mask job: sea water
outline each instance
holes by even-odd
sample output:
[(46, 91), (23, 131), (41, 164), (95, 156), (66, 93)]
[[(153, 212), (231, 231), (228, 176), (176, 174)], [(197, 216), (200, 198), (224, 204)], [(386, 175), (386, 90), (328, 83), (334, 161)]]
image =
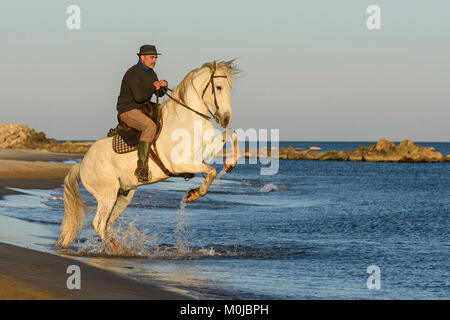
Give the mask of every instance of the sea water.
[[(201, 175), (188, 181), (178, 178), (171, 178), (164, 182), (140, 187), (132, 202), (116, 223), (117, 235), (125, 239), (129, 250), (121, 256), (109, 256), (92, 231), (90, 214), (71, 255), (103, 265), (114, 266), (115, 270), (140, 281), (150, 281), (184, 290), (198, 298), (285, 299), (450, 299), (449, 261), (450, 163), (382, 163), (358, 162), (280, 160), (278, 173), (270, 176), (259, 175), (262, 164), (240, 164), (229, 174), (218, 174), (207, 195), (191, 203), (185, 204), (185, 192), (200, 185), (203, 180)], [(52, 190), (23, 190), (27, 195), (6, 196), (0, 201), (1, 241), (57, 254), (52, 248), (57, 238), (63, 214), (62, 187)], [(361, 145), (367, 146), (375, 142), (281, 142), (280, 147), (291, 145), (297, 148), (321, 147), (324, 151), (354, 149)], [(371, 265), (379, 268), (379, 289), (368, 286), (372, 274), (367, 270)], [(417, 143), (422, 146), (433, 146), (445, 155), (450, 154), (450, 143)], [(81, 187), (82, 195), (89, 207), (95, 210), (96, 200)], [(215, 165), (219, 173), (223, 166)]]

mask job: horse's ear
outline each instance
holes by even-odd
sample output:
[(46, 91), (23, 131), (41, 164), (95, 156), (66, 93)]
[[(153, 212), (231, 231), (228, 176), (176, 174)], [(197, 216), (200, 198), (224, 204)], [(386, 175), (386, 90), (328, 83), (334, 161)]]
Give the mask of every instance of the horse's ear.
[(212, 63), (212, 72), (214, 73), (215, 72), (217, 67), (216, 62), (216, 61), (215, 59)]

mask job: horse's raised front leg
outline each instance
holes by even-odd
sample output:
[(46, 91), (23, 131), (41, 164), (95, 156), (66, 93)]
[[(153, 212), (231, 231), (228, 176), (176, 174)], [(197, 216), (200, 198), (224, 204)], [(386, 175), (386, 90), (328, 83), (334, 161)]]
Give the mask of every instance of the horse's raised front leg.
[(230, 173), (233, 168), (235, 167), (240, 156), (239, 148), (238, 143), (237, 136), (233, 131), (233, 148), (232, 155), (227, 154), (225, 165), (224, 169), (226, 173)]
[(222, 151), (221, 157), (223, 153), (222, 149), (228, 139), (231, 142), (233, 147), (230, 155), (230, 151), (231, 150), (227, 149), (226, 158), (225, 162), (224, 169), (226, 173), (230, 173), (233, 168), (235, 167), (240, 156), (237, 135), (233, 129), (228, 129), (220, 135), (216, 137), (212, 143), (206, 146), (203, 156), (206, 162), (210, 162), (218, 153)]
[[(222, 149), (227, 140), (231, 140), (233, 147), (233, 151), (230, 157), (227, 153), (224, 170), (228, 173), (235, 167), (240, 156), (237, 138), (237, 134), (232, 130), (230, 129), (225, 131), (220, 135), (216, 137), (208, 144), (204, 147), (204, 151), (200, 154), (196, 154), (195, 159), (202, 159), (206, 162), (210, 162)], [(207, 175), (205, 179), (199, 188), (189, 190), (186, 197), (186, 203), (191, 202), (206, 194), (212, 182), (216, 177), (216, 169), (202, 162), (200, 163), (192, 163), (181, 165), (177, 168), (174, 168), (176, 173), (182, 173), (186, 172), (193, 173), (203, 173)], [(202, 150), (196, 151), (201, 152)]]
[(186, 203), (191, 202), (206, 194), (212, 182), (216, 176), (216, 169), (210, 165), (202, 164), (192, 165), (189, 171), (191, 173), (204, 173), (207, 175), (205, 179), (202, 184), (198, 188), (190, 190), (187, 194), (186, 199)]

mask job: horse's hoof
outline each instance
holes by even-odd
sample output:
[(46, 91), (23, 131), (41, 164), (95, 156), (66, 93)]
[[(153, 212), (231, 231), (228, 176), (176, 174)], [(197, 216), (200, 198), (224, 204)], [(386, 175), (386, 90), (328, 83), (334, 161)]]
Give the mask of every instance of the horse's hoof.
[(231, 165), (225, 164), (224, 169), (227, 174), (230, 173), (235, 166), (236, 165)]
[(186, 196), (186, 203), (192, 202), (200, 197), (199, 190), (197, 189), (190, 189)]

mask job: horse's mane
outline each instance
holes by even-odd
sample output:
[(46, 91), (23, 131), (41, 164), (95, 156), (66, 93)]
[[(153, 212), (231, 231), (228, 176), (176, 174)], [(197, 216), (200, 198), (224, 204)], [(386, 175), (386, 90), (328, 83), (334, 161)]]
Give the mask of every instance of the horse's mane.
[[(214, 61), (211, 63), (205, 63), (199, 68), (195, 69), (188, 73), (185, 77), (180, 83), (175, 90), (175, 92), (179, 99), (184, 103), (186, 103), (185, 97), (187, 90), (193, 83), (193, 78), (196, 72), (204, 68), (208, 68), (212, 71)], [(241, 72), (234, 63), (235, 59), (228, 61), (220, 61), (216, 62), (216, 72), (221, 71), (226, 75), (229, 84), (231, 89), (233, 86), (233, 82), (236, 75)]]

